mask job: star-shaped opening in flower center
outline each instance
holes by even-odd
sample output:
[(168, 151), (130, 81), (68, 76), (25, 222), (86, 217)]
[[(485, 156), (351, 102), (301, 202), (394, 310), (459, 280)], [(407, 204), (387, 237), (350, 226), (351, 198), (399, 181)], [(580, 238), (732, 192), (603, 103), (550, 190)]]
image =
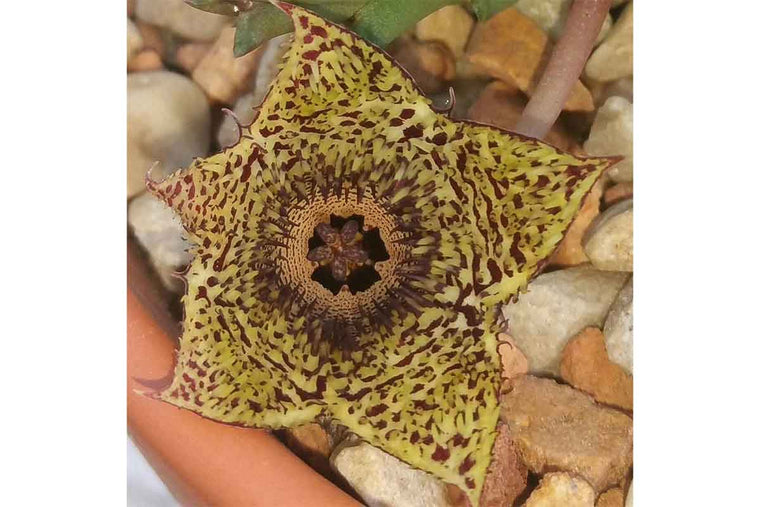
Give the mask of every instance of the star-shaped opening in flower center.
[(320, 223), (314, 229), (314, 235), (310, 238), (307, 259), (314, 263), (315, 268), (311, 278), (336, 295), (346, 286), (353, 294), (366, 290), (381, 278), (374, 265), (390, 258), (377, 228), (363, 229), (364, 217), (357, 215), (346, 217), (331, 215), (329, 223)]

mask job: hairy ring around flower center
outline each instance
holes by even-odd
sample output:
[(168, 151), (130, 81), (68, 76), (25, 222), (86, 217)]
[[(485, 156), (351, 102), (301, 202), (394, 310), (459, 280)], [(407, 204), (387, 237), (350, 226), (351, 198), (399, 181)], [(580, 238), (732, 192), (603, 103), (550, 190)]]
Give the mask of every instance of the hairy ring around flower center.
[[(376, 196), (368, 190), (362, 192), (355, 188), (335, 194), (316, 192), (288, 207), (277, 240), (261, 250), (261, 259), (271, 259), (273, 269), (261, 271), (269, 275), (260, 285), (260, 294), (286, 313), (305, 318), (300, 330), (308, 333), (313, 350), (321, 350), (324, 343), (327, 354), (334, 346), (348, 352), (359, 348), (362, 335), (389, 330), (409, 313), (418, 314), (422, 308), (435, 304), (431, 293), (436, 284), (429, 279), (431, 262), (437, 256), (429, 254), (431, 244), (422, 249), (427, 255), (416, 254), (415, 246), (421, 236), (413, 224), (419, 221), (414, 212), (395, 212), (388, 198)], [(338, 239), (329, 253), (321, 247), (310, 249), (310, 240), (320, 228), (323, 234), (330, 234), (329, 225), (337, 216), (345, 226), (348, 217), (360, 217), (363, 223), (361, 230), (355, 225), (357, 236), (364, 231), (378, 230), (384, 256), (377, 263), (355, 244), (355, 239), (346, 238), (350, 244), (342, 245)], [(354, 290), (332, 270), (339, 290), (332, 290), (314, 274), (322, 258), (333, 269), (336, 258), (357, 256), (362, 251), (378, 276), (360, 290)], [(347, 266), (345, 277), (350, 276), (352, 270), (360, 267), (360, 261)], [(272, 233), (261, 234), (267, 239)]]

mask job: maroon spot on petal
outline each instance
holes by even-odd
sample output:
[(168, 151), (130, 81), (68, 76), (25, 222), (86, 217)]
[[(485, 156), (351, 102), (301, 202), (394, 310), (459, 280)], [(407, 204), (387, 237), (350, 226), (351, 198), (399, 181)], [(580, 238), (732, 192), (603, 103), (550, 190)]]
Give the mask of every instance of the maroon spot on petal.
[(316, 60), (320, 52), (316, 50), (311, 50), (303, 53), (303, 58), (307, 60), (313, 61)]
[(369, 408), (366, 412), (367, 416), (372, 417), (374, 417), (386, 411), (389, 407), (385, 404), (379, 404)]
[(180, 193), (181, 189), (181, 183), (178, 181), (175, 185), (173, 193), (170, 196), (170, 198), (174, 198), (175, 197)]
[(357, 401), (364, 397), (367, 394), (372, 391), (370, 388), (366, 387), (361, 389), (354, 394), (345, 394), (344, 393), (343, 398), (348, 401)]
[(402, 110), (399, 116), (404, 119), (408, 119), (414, 116), (415, 110), (413, 109), (407, 108)]
[(259, 132), (263, 135), (262, 136), (266, 137), (270, 136), (279, 132), (283, 129), (283, 126), (279, 125), (271, 129), (267, 127), (262, 128)]
[(253, 346), (250, 340), (242, 327), (240, 329), (241, 331), (240, 338), (243, 343), (248, 347), (249, 347)]
[(460, 474), (464, 474), (470, 470), (474, 465), (475, 461), (471, 459), (472, 458), (468, 455), (465, 459), (460, 465), (459, 468), (459, 472)]
[(246, 182), (249, 178), (251, 174), (251, 166), (249, 165), (245, 165), (241, 174), (240, 181), (242, 182)]
[(447, 137), (445, 133), (438, 133), (432, 138), (432, 142), (435, 144), (440, 146), (446, 144), (447, 138)]
[(497, 262), (493, 258), (489, 258), (487, 262), (487, 267), (491, 275), (491, 283), (497, 283), (501, 281), (503, 274), (499, 268)]
[(292, 11), (294, 7), (292, 4), (290, 4), (282, 2), (277, 2), (277, 6), (283, 11), (289, 15)]
[(450, 456), (450, 450), (443, 448), (438, 444), (435, 451), (431, 456), (434, 461), (445, 462)]
[(405, 137), (410, 139), (413, 138), (417, 138), (422, 137), (423, 133), (422, 129), (418, 126), (414, 125), (407, 128), (403, 131)]

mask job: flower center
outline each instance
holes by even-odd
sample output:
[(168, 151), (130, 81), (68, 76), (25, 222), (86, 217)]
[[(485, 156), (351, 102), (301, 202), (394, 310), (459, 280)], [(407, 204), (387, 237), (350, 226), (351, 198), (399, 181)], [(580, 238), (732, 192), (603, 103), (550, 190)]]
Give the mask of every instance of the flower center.
[(319, 223), (314, 229), (314, 233), (309, 242), (309, 250), (306, 258), (315, 265), (311, 278), (336, 295), (345, 285), (354, 294), (366, 290), (381, 278), (379, 273), (374, 268), (375, 263), (387, 260), (389, 255), (383, 243), (377, 228), (363, 229), (364, 217), (356, 214), (346, 218), (331, 214), (329, 222)]

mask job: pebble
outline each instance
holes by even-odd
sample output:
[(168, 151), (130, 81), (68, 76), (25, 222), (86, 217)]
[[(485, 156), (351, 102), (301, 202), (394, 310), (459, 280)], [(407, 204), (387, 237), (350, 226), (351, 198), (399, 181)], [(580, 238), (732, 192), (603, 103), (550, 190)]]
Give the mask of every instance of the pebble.
[(241, 57), (235, 57), (233, 51), (235, 31), (235, 27), (227, 27), (221, 33), (213, 45), (197, 65), (192, 74), (192, 78), (206, 93), (211, 100), (227, 104), (233, 104), (238, 97), (250, 89), (252, 85), (252, 78), (258, 66), (260, 50), (255, 50)]
[(163, 60), (167, 54), (167, 45), (165, 39), (169, 38), (161, 28), (137, 19), (136, 24), (144, 43), (144, 47), (155, 50), (160, 55)]
[(526, 375), (510, 381), (511, 389), (501, 397), (501, 418), (506, 423), (521, 458), (531, 472), (542, 474), (546, 472), (563, 471), (583, 478), (597, 491), (603, 491), (611, 486), (616, 485), (626, 476), (632, 464), (633, 450), (633, 425), (630, 417), (614, 409), (598, 406), (591, 397), (566, 385), (561, 385), (553, 380)]
[[(552, 43), (542, 29), (529, 18), (512, 8), (501, 11), (486, 22), (477, 24), (467, 48), (467, 56), (469, 60), (491, 76), (500, 80), (516, 84), (521, 90), (529, 95), (533, 93), (551, 53)], [(588, 89), (578, 80), (573, 87), (570, 95), (563, 110), (588, 112), (594, 110), (593, 99)]]
[(619, 155), (626, 157), (606, 172), (614, 182), (628, 182), (633, 181), (633, 108), (631, 102), (622, 97), (614, 96), (607, 99), (603, 105), (597, 111), (587, 140), (584, 145), (584, 149), (590, 156)]
[(603, 82), (610, 81), (633, 75), (633, 2), (630, 2), (624, 9), (605, 39), (594, 51), (587, 62), (585, 68), (585, 74), (588, 78)]
[(607, 209), (595, 219), (586, 232), (583, 239), (583, 248), (590, 261), (597, 269), (615, 271), (633, 271), (633, 199), (627, 199), (616, 204)]
[(595, 507), (624, 507), (624, 501), (625, 499), (623, 491), (621, 488), (612, 488), (599, 495)]
[(598, 402), (630, 411), (633, 411), (633, 379), (622, 367), (610, 361), (605, 345), (605, 338), (600, 329), (593, 327), (588, 327), (582, 331), (571, 340), (564, 349), (560, 366), (560, 374), (564, 380), (577, 389), (589, 394)]
[(191, 42), (182, 44), (178, 47), (175, 53), (175, 62), (184, 70), (191, 74), (212, 46), (210, 45), (212, 44), (200, 42)]
[(474, 24), (474, 20), (466, 9), (458, 5), (449, 5), (437, 10), (417, 23), (414, 33), (419, 41), (438, 41), (447, 46), (457, 60), (462, 56)]
[(498, 337), (499, 344), (498, 348), (498, 352), (500, 356), (502, 365), (502, 377), (506, 379), (514, 378), (520, 375), (527, 374), (529, 370), (528, 359), (517, 346), (509, 335), (505, 333), (500, 333)]
[(164, 67), (160, 56), (154, 49), (145, 49), (133, 57), (128, 62), (127, 68), (128, 72), (143, 72), (160, 70)]
[[(469, 109), (466, 116), (471, 120), (496, 126), (506, 130), (513, 131), (518, 122), (527, 103), (527, 97), (516, 85), (501, 81), (493, 81), (484, 88), (475, 102)], [(557, 121), (545, 137), (545, 141), (560, 149), (568, 151), (578, 146), (561, 121)]]
[(595, 492), (593, 488), (583, 479), (559, 471), (559, 473), (549, 473), (543, 476), (538, 486), (531, 494), (524, 507), (594, 507)]
[(153, 169), (152, 176), (155, 180), (161, 180), (179, 168), (187, 166), (194, 157), (207, 155), (210, 142), (210, 114), (208, 101), (198, 86), (185, 76), (167, 71), (131, 73), (127, 78), (127, 159), (128, 171), (127, 186), (128, 198), (136, 195), (145, 188), (144, 178), (148, 170), (158, 161), (159, 165)]
[[(571, 4), (574, 0), (519, 0), (513, 6), (526, 16), (530, 18), (546, 32), (555, 41), (559, 39), (564, 28)], [(604, 21), (596, 40), (595, 44), (599, 44), (606, 36), (612, 26), (612, 16), (608, 13)]]
[(271, 39), (262, 45), (258, 69), (255, 75), (253, 90), (255, 101), (257, 105), (262, 102), (268, 92), (272, 82), (279, 72), (279, 67), (287, 50), (291, 40), (291, 34), (284, 34)]
[(604, 324), (603, 333), (605, 337), (607, 351), (611, 360), (623, 367), (626, 372), (632, 373), (633, 369), (633, 278), (621, 290), (614, 301)]
[(134, 22), (128, 19), (127, 20), (127, 63), (129, 64), (130, 60), (142, 50), (143, 46), (143, 40), (139, 30)]
[(423, 92), (427, 94), (432, 94), (444, 89), (446, 82), (453, 80), (456, 76), (456, 64), (453, 54), (445, 45), (439, 42), (420, 42), (408, 37), (401, 37), (395, 41), (389, 49), (390, 54), (395, 58), (397, 62), (409, 72)]
[(215, 39), (224, 27), (230, 24), (229, 17), (210, 13), (192, 7), (181, 0), (137, 0), (135, 8), (135, 16), (141, 20), (170, 30), (178, 35), (191, 40), (202, 41), (211, 41)]
[(495, 507), (510, 506), (514, 504), (516, 499), (521, 495), (527, 486), (527, 467), (521, 462), (506, 425), (500, 424), (497, 429), (498, 433), (493, 447), (491, 463), (489, 467), (480, 500), (480, 507)]
[(178, 218), (172, 210), (152, 194), (145, 192), (131, 201), (128, 206), (127, 216), (129, 225), (139, 243), (148, 253), (152, 263), (163, 283), (166, 287), (175, 292), (181, 292), (183, 288), (182, 282), (171, 275), (191, 261), (192, 256), (188, 251), (190, 244), (185, 238), (185, 232)]
[(426, 472), (411, 467), (400, 460), (366, 443), (362, 443), (341, 449), (332, 459), (333, 466), (336, 470), (361, 497), (368, 507), (404, 506), (409, 507), (449, 507), (451, 503), (445, 484)]
[(333, 474), (329, 461), (332, 450), (332, 442), (329, 434), (324, 430), (320, 424), (315, 423), (311, 423), (291, 428), (287, 428), (282, 431), (283, 440), (287, 447), (292, 451), (301, 459), (321, 474), (328, 477)]
[(553, 255), (550, 260), (550, 265), (565, 267), (579, 265), (588, 262), (589, 260), (584, 251), (582, 244), (583, 237), (593, 220), (598, 216), (603, 182), (601, 179), (594, 185), (589, 193), (586, 197), (576, 217), (568, 229), (564, 238)]
[(633, 101), (633, 76), (627, 77), (608, 82), (600, 82), (587, 79), (586, 84), (588, 85), (594, 99), (595, 104), (600, 105), (604, 104), (609, 97), (616, 96), (624, 98), (632, 103)]
[(604, 204), (608, 207), (623, 200), (632, 198), (633, 194), (633, 182), (622, 182), (624, 183), (619, 183), (605, 190), (603, 197)]
[(562, 351), (569, 339), (588, 326), (601, 326), (616, 296), (629, 277), (629, 273), (624, 273), (596, 270), (587, 265), (541, 274), (529, 284), (527, 292), (521, 295), (517, 301), (504, 306), (503, 313), (508, 322), (507, 332), (528, 359), (531, 373), (558, 374)]

